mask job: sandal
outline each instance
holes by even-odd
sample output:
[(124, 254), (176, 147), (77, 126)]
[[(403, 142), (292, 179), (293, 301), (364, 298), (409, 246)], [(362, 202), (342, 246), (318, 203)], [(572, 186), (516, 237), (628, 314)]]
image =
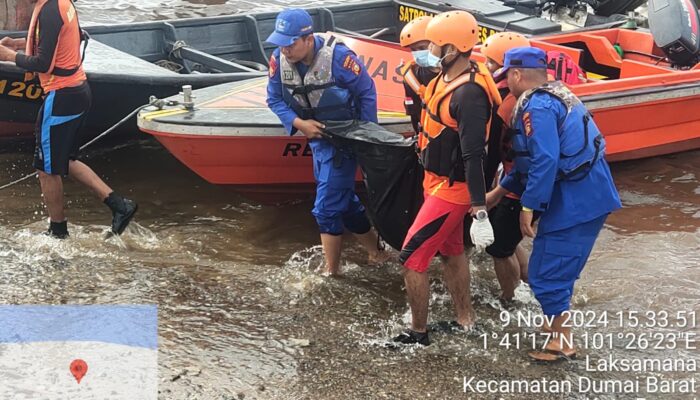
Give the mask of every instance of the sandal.
[(545, 363), (554, 363), (562, 361), (570, 361), (576, 359), (576, 353), (575, 351), (571, 353), (567, 354), (560, 350), (555, 350), (545, 349), (542, 351), (529, 352), (528, 356), (535, 361)]

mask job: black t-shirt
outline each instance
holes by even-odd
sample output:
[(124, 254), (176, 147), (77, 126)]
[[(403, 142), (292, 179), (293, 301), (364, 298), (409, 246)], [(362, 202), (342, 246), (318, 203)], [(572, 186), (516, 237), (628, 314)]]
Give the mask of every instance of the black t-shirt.
[(456, 89), (452, 95), (449, 106), (450, 115), (457, 121), (462, 157), (464, 163), (465, 175), (473, 207), (485, 205), (485, 195), (486, 191), (483, 166), (486, 141), (485, 134), (492, 109), (488, 96), (482, 87), (475, 83), (467, 83)]

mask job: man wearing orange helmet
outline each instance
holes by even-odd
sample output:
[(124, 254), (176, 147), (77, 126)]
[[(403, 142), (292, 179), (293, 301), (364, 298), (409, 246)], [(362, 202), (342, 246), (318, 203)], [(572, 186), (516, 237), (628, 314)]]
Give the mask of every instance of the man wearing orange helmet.
[[(521, 279), (527, 282), (527, 255), (524, 249), (519, 244), (522, 238), (519, 226), (519, 215), (521, 207), (519, 196), (513, 193), (509, 193), (497, 204), (488, 204), (492, 197), (487, 194), (487, 206), (490, 210), (489, 216), (494, 232), (494, 243), (486, 248), (486, 252), (493, 257), (495, 270), (502, 292), (500, 297), (502, 301), (508, 302), (513, 299), (515, 290)], [(511, 123), (512, 113), (517, 100), (511, 93), (505, 80), (501, 80), (497, 85), (503, 100), (493, 121), (489, 138), (487, 163), (485, 167), (488, 187), (495, 176), (498, 164), (502, 163), (504, 174), (508, 174), (512, 168), (513, 158), (510, 144), (512, 135)], [(516, 47), (530, 47), (529, 40), (521, 34), (510, 32), (503, 32), (491, 36), (486, 40), (481, 48), (481, 52), (486, 58), (486, 66), (493, 75), (503, 67), (504, 58), (507, 51)]]
[(485, 206), (486, 189), (482, 165), (493, 105), (502, 102), (495, 84), (485, 65), (470, 61), (471, 50), (478, 43), (478, 26), (474, 16), (464, 11), (450, 11), (435, 16), (426, 27), (426, 39), (431, 42), (428, 63), (429, 67), (439, 67), (442, 71), (426, 87), (424, 98), (425, 107), (422, 118), (422, 130), (418, 138), (421, 159), (425, 172), (423, 184), (425, 200), (405, 239), (399, 258), (404, 266), (407, 295), (412, 314), (412, 327), (393, 339), (395, 343), (430, 345), (427, 331), (429, 284), (427, 270), (432, 258), (439, 252), (444, 265), (444, 280), (454, 303), (457, 318), (452, 324), (455, 328), (467, 329), (473, 326), (475, 316), (471, 304), (469, 266), (464, 250), (463, 230), (465, 217), (469, 212), (475, 217), (470, 232), (473, 243), (478, 247), (485, 247), (493, 243), (493, 233)]
[(400, 67), (402, 77), (405, 91), (405, 98), (404, 103), (407, 115), (409, 115), (415, 132), (420, 133), (419, 125), (422, 111), (422, 106), (423, 102), (422, 97), (428, 84), (439, 72), (439, 68), (430, 68), (428, 65), (429, 52), (428, 48), (430, 43), (425, 36), (425, 31), (428, 24), (432, 19), (432, 16), (421, 16), (411, 21), (405, 25), (400, 34), (400, 45), (411, 49), (414, 60), (405, 64)]

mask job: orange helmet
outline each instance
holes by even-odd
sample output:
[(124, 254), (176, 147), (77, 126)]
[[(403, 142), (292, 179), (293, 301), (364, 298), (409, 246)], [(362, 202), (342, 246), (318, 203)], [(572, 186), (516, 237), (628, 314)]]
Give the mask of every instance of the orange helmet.
[(510, 32), (502, 32), (493, 35), (486, 39), (486, 40), (481, 48), (481, 53), (485, 56), (496, 62), (500, 65), (504, 64), (505, 53), (512, 48), (521, 47), (530, 47), (530, 42), (526, 37), (518, 33)]
[(479, 28), (476, 19), (469, 12), (458, 10), (460, 11), (449, 11), (437, 15), (431, 20), (426, 29), (425, 35), (427, 40), (441, 47), (450, 44), (454, 46), (462, 53), (469, 51), (479, 42)]
[(421, 16), (412, 20), (405, 25), (400, 34), (400, 46), (406, 47), (418, 42), (427, 40), (425, 32), (428, 24), (432, 19), (432, 16)]

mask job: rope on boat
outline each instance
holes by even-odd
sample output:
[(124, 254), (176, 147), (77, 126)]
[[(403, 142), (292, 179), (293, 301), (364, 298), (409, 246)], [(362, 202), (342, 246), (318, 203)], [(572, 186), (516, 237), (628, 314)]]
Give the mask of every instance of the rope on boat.
[(155, 62), (154, 63), (154, 64), (162, 68), (164, 68), (174, 72), (179, 73), (184, 67), (184, 66), (176, 62), (169, 60), (159, 60)]
[[(160, 105), (161, 108), (163, 100), (152, 97), (149, 103), (138, 107), (114, 125), (87, 143), (80, 147), (80, 150), (82, 150), (104, 137), (113, 131), (118, 127), (124, 123), (137, 113), (146, 107), (153, 105), (157, 107)], [(23, 181), (27, 180), (38, 175), (38, 172), (34, 172), (23, 177), (2, 186), (0, 186), (0, 190), (3, 190)]]
[(182, 58), (180, 55), (179, 50), (186, 47), (189, 47), (187, 43), (183, 40), (177, 40), (173, 45), (173, 49), (169, 52), (168, 59), (169, 59), (173, 58), (172, 57), (174, 53), (177, 58)]
[(172, 49), (168, 52), (167, 59), (159, 60), (153, 63), (158, 66), (169, 70), (178, 73), (184, 69), (184, 65), (177, 62), (173, 61), (173, 54), (176, 57), (181, 59), (180, 55), (179, 50), (186, 47), (189, 47), (184, 40), (177, 40), (173, 45)]

